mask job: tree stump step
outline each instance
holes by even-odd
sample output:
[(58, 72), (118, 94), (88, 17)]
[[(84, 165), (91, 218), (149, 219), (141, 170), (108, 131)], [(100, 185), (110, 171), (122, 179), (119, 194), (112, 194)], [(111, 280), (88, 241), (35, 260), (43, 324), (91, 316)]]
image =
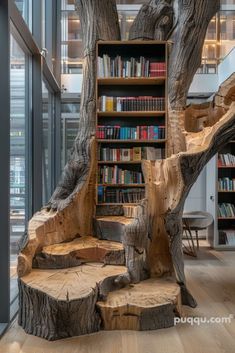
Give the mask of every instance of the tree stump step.
[(27, 275), (19, 279), (19, 324), (24, 328), (26, 332), (50, 340), (81, 335), (94, 332), (99, 330), (101, 321), (96, 306), (96, 301), (107, 295), (109, 291), (119, 288), (114, 280), (125, 274), (127, 270), (125, 266), (113, 266), (109, 265), (105, 266), (101, 264), (91, 263), (63, 270), (53, 269), (48, 270), (34, 269)]
[(151, 330), (173, 326), (175, 316), (180, 316), (181, 312), (181, 298), (179, 285), (175, 283), (173, 279), (168, 279), (152, 278), (110, 293), (109, 293), (106, 301), (97, 303), (102, 320), (103, 329), (108, 330), (122, 329), (123, 330)]
[(132, 223), (133, 222), (133, 218), (131, 218), (123, 216), (104, 216), (102, 217), (96, 217), (95, 222), (95, 230), (97, 235), (100, 239), (104, 239), (113, 241), (122, 242), (122, 240), (124, 229), (125, 226)]
[(42, 252), (36, 255), (33, 261), (33, 267), (46, 269), (51, 268), (67, 268), (79, 265), (85, 262), (101, 262), (105, 264), (116, 265), (125, 265), (125, 255), (123, 245), (119, 243), (111, 241), (100, 240), (94, 237), (88, 236), (77, 238), (70, 242), (56, 244), (43, 247)]

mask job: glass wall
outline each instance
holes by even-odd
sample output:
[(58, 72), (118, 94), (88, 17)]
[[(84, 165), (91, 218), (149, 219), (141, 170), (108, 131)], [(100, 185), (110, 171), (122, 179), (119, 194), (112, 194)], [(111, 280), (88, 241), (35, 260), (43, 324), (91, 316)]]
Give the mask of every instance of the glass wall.
[(32, 1), (34, 0), (15, 0), (15, 3), (25, 21), (28, 25), (29, 29), (32, 30)]
[(83, 52), (83, 48), (81, 36), (81, 30), (80, 21), (77, 13), (75, 9), (74, 1), (70, 0), (62, 0), (61, 29), (61, 70), (62, 74), (82, 73)]
[(29, 86), (30, 64), (29, 56), (23, 50), (15, 39), (11, 34), (10, 47), (10, 265), (11, 287), (11, 303), (17, 295), (17, 287), (16, 264), (17, 257), (19, 246), (19, 242), (25, 231), (25, 227), (28, 216), (28, 197), (29, 193), (28, 172), (28, 134), (29, 112), (29, 108), (31, 100), (29, 96)]
[(42, 96), (43, 102), (42, 108), (43, 116), (42, 114), (43, 122), (43, 147), (42, 170), (43, 176), (42, 180), (43, 186), (43, 204), (47, 203), (52, 193), (54, 185), (55, 155), (56, 154), (55, 147), (55, 102), (54, 95), (45, 81), (42, 81)]
[(235, 11), (221, 11), (220, 16), (220, 30), (221, 50), (221, 58), (223, 58), (234, 48), (235, 44)]
[(62, 150), (62, 163), (61, 167), (63, 168), (66, 163), (75, 138), (77, 134), (79, 121), (80, 99), (76, 98), (72, 98), (68, 99), (64, 99), (62, 102), (61, 107), (61, 115), (62, 127), (61, 125), (62, 131), (62, 144), (61, 142)]

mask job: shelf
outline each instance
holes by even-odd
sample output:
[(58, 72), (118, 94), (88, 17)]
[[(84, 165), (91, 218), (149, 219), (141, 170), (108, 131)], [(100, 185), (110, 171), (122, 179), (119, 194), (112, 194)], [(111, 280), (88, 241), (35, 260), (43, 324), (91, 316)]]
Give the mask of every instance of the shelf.
[(235, 217), (218, 217), (218, 220), (235, 220)]
[(101, 40), (96, 43), (100, 46), (101, 45), (136, 45), (153, 45), (166, 44), (170, 42), (168, 41), (152, 40), (148, 40), (144, 41), (140, 40), (128, 40), (120, 41), (116, 40), (110, 41), (103, 41)]
[(235, 193), (235, 190), (228, 190), (230, 191), (226, 190), (218, 190), (219, 193)]
[(106, 164), (104, 165), (109, 164), (115, 164), (113, 165), (118, 164), (141, 164), (141, 161), (98, 161), (98, 164), (103, 164), (101, 165)]
[(156, 140), (135, 140), (129, 139), (131, 140), (124, 139), (126, 140), (116, 139), (98, 139), (96, 140), (100, 143), (133, 143), (131, 144), (140, 143), (145, 143), (158, 144), (165, 143), (166, 141), (166, 139)]
[(228, 165), (230, 166), (226, 165), (228, 166), (218, 166), (218, 169), (227, 169), (231, 168), (231, 169), (235, 168), (235, 165)]
[(107, 205), (112, 206), (110, 205), (115, 206), (135, 206), (139, 204), (140, 202), (138, 203), (97, 203), (97, 205), (101, 206), (105, 206)]
[(119, 187), (117, 188), (125, 187), (132, 188), (145, 187), (145, 184), (97, 184), (98, 186), (113, 187)]
[(121, 77), (101, 78), (98, 78), (97, 81), (98, 85), (161, 85), (165, 83), (166, 78), (161, 76), (162, 77), (129, 77), (125, 78)]
[(97, 112), (98, 117), (156, 117), (165, 115), (165, 111), (125, 111), (119, 112), (114, 111), (110, 112)]

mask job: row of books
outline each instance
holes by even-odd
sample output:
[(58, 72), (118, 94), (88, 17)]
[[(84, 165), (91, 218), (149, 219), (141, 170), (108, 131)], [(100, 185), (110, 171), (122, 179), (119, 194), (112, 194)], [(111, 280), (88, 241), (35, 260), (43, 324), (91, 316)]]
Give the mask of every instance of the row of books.
[(228, 218), (231, 217), (235, 217), (235, 208), (234, 204), (228, 203), (220, 203), (222, 204), (218, 204), (218, 217)]
[(218, 166), (228, 166), (235, 165), (235, 156), (230, 153), (226, 153), (228, 154), (219, 154), (218, 159)]
[(218, 187), (219, 191), (235, 191), (235, 179), (227, 178), (229, 177), (225, 177), (223, 178), (219, 178), (218, 181)]
[(142, 56), (138, 58), (131, 57), (127, 59), (128, 58), (122, 58), (119, 54), (115, 57), (111, 57), (105, 53), (103, 56), (99, 56), (97, 64), (98, 66), (98, 77), (102, 78), (107, 77), (157, 77), (166, 75), (166, 62), (160, 62), (152, 61)]
[(220, 230), (219, 233), (219, 243), (222, 244), (226, 244), (230, 245), (235, 246), (235, 229), (230, 229), (232, 230)]
[(146, 189), (142, 188), (136, 189), (138, 188), (118, 189), (120, 188), (115, 189), (107, 188), (99, 185), (98, 190), (98, 202), (101, 203), (137, 203), (141, 201), (145, 196), (145, 190)]
[(98, 100), (98, 110), (102, 112), (107, 112), (138, 111), (165, 111), (165, 97), (146, 96), (124, 97), (118, 97), (101, 95)]
[(165, 157), (165, 149), (152, 147), (144, 147), (122, 148), (111, 148), (107, 147), (109, 148), (100, 148), (98, 152), (98, 160), (103, 161), (140, 161), (143, 159), (151, 160), (164, 159)]
[(140, 139), (148, 140), (152, 140), (165, 139), (165, 126), (146, 126), (126, 127), (122, 127), (118, 125), (113, 126), (105, 125), (98, 125), (97, 128), (96, 137), (99, 139), (121, 139), (142, 140)]
[(142, 184), (143, 182), (143, 177), (141, 172), (139, 172), (131, 170), (124, 170), (116, 165), (112, 167), (108, 166), (99, 166), (98, 171), (98, 183), (101, 184)]

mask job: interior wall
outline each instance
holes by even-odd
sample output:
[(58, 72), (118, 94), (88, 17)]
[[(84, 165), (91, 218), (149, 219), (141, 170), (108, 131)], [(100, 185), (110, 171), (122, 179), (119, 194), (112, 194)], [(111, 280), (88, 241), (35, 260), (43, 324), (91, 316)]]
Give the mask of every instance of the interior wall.
[(185, 203), (184, 212), (201, 211), (206, 211), (206, 166), (202, 171), (198, 178), (196, 182), (193, 186), (187, 198)]

